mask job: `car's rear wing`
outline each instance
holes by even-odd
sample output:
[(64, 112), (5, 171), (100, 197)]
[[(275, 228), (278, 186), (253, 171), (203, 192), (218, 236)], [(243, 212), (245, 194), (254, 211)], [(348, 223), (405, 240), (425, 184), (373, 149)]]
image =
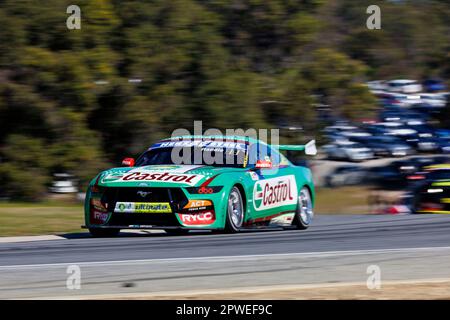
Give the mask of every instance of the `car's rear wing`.
[(311, 141), (304, 145), (273, 145), (274, 148), (278, 148), (278, 150), (285, 151), (304, 151), (306, 155), (316, 155), (317, 153), (316, 143), (315, 140), (311, 140)]

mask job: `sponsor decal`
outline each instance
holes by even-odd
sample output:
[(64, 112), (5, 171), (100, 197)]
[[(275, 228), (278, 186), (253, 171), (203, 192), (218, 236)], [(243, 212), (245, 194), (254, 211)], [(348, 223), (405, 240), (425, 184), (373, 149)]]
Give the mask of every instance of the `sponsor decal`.
[(145, 181), (160, 182), (181, 183), (190, 185), (194, 185), (198, 183), (203, 177), (202, 175), (190, 174), (181, 174), (165, 172), (147, 171), (143, 170), (141, 171), (135, 171), (127, 174), (122, 177), (120, 181)]
[(208, 200), (189, 200), (188, 204), (185, 205), (184, 208), (185, 209), (200, 208), (210, 206), (212, 205), (212, 202)]
[(291, 225), (294, 218), (295, 213), (285, 213), (287, 214), (283, 214), (273, 217), (270, 221), (269, 225), (276, 225), (287, 226)]
[(255, 183), (253, 194), (253, 201), (254, 207), (257, 211), (279, 207), (287, 205), (293, 205), (297, 204), (297, 187), (295, 177), (293, 174), (288, 176), (283, 176), (269, 179), (261, 180)]
[(209, 225), (215, 222), (215, 216), (214, 211), (204, 211), (199, 213), (193, 214), (189, 214), (179, 213), (178, 215), (183, 225), (190, 225), (188, 226), (197, 225)]
[[(165, 181), (173, 183), (187, 182), (181, 181), (177, 181), (175, 178), (181, 174), (185, 174), (189, 171), (203, 167), (205, 165), (157, 165), (153, 166), (139, 167), (131, 170), (123, 169), (118, 169), (120, 170), (107, 173), (102, 179), (102, 183), (120, 181), (143, 181), (138, 185), (143, 186), (149, 185), (144, 181)], [(194, 175), (188, 175), (184, 175), (189, 183), (200, 180), (204, 177), (198, 174)], [(125, 176), (130, 180), (123, 180)], [(195, 176), (195, 178), (188, 179), (192, 176)], [(152, 179), (153, 174), (157, 174)], [(135, 175), (134, 173), (139, 173), (139, 175)], [(184, 178), (179, 178), (177, 179), (181, 180)], [(146, 175), (150, 175), (150, 177)]]
[(254, 181), (258, 181), (259, 179), (259, 177), (257, 173), (253, 171), (250, 171), (249, 174), (252, 180)]
[(115, 212), (128, 213), (171, 213), (172, 211), (169, 203), (150, 203), (130, 202), (117, 202), (115, 208)]
[(94, 210), (92, 213), (93, 221), (94, 224), (102, 224), (106, 222), (108, 220), (109, 214), (107, 213)]
[(158, 143), (153, 145), (150, 149), (160, 148), (183, 147), (191, 147), (210, 148), (233, 149), (245, 150), (247, 146), (243, 143), (224, 141), (200, 140), (189, 140), (187, 141), (171, 141)]
[(123, 177), (124, 173), (125, 172), (111, 172), (113, 173), (109, 173), (104, 177), (102, 178), (102, 182), (108, 182), (115, 181)]
[(91, 200), (91, 204), (95, 210), (97, 210), (103, 212), (107, 212), (107, 208), (108, 204), (107, 203), (103, 204), (100, 199), (96, 198), (92, 198)]

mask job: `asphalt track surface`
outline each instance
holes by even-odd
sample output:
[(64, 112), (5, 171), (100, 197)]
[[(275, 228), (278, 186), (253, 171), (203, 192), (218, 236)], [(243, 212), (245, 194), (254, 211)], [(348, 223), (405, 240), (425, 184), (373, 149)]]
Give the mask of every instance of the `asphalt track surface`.
[[(0, 298), (53, 298), (122, 296), (154, 293), (283, 285), (355, 282), (366, 282), (368, 266), (375, 265), (380, 267), (384, 279), (399, 280), (450, 278), (450, 215), (355, 215), (343, 216), (316, 216), (310, 229), (303, 231), (294, 230), (255, 232), (228, 234), (195, 233), (187, 236), (170, 236), (163, 233), (153, 233), (136, 235), (124, 234), (116, 238), (93, 239), (86, 234), (71, 234), (60, 240), (0, 243)], [(69, 290), (66, 285), (69, 265), (77, 265), (81, 271), (81, 290)]]

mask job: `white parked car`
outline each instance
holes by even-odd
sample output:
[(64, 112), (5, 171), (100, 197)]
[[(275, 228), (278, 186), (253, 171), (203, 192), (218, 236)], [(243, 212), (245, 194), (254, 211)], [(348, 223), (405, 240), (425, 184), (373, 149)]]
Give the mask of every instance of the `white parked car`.
[(50, 192), (55, 193), (74, 193), (78, 192), (78, 189), (76, 185), (76, 181), (72, 175), (65, 173), (56, 173), (58, 174), (54, 174), (54, 179), (50, 188)]
[(445, 107), (447, 102), (447, 98), (442, 94), (438, 94), (428, 93), (426, 94), (420, 94), (420, 96), (421, 102), (429, 105), (435, 107)]
[(417, 134), (417, 131), (411, 128), (406, 126), (403, 123), (399, 122), (392, 121), (388, 122), (384, 122), (378, 123), (375, 125), (379, 127), (385, 129), (389, 135), (397, 136), (401, 136), (412, 135)]
[(376, 81), (371, 81), (367, 82), (367, 85), (370, 91), (381, 91), (386, 89), (386, 84), (384, 80), (374, 80)]
[(386, 90), (392, 92), (408, 94), (422, 92), (423, 88), (421, 84), (417, 81), (416, 80), (398, 79), (400, 80), (395, 80), (387, 81), (386, 84)]

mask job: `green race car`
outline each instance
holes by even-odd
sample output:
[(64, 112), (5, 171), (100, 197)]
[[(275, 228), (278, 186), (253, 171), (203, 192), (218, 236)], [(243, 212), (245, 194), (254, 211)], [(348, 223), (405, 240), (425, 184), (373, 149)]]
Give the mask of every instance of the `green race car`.
[(114, 168), (101, 172), (91, 181), (87, 191), (85, 203), (85, 226), (93, 236), (116, 236), (121, 229), (163, 229), (167, 232), (176, 234), (185, 233), (191, 230), (223, 230), (227, 232), (236, 232), (247, 229), (276, 227), (306, 229), (312, 221), (315, 194), (311, 172), (307, 167), (293, 165), (279, 150), (300, 151), (313, 155), (317, 153), (314, 140), (305, 145), (268, 145), (262, 141), (243, 136), (182, 136), (162, 140), (153, 145), (135, 161), (131, 158), (126, 158), (122, 163), (124, 167)]

